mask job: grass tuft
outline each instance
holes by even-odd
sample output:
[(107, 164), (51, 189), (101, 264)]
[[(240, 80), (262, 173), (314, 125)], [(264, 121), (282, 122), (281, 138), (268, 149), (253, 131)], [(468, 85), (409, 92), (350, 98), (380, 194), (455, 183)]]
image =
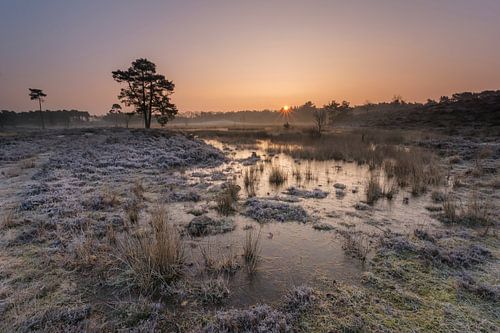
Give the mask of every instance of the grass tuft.
[(378, 175), (376, 175), (372, 173), (369, 179), (368, 179), (365, 191), (366, 195), (366, 199), (367, 203), (372, 204), (378, 200), (381, 196), (383, 193), (382, 189), (380, 185), (380, 181)]
[(246, 231), (245, 240), (243, 247), (243, 257), (246, 265), (247, 271), (250, 274), (255, 272), (259, 263), (261, 259), (261, 246), (260, 242), (261, 236), (260, 230), (258, 233), (250, 229)]
[(163, 284), (168, 284), (178, 278), (182, 273), (185, 259), (184, 246), (179, 233), (171, 223), (169, 222), (165, 208), (157, 207), (152, 213), (150, 222), (151, 232), (147, 233), (125, 234), (123, 238), (118, 241), (119, 258), (125, 264), (126, 270), (130, 277), (129, 282), (144, 291), (154, 291)]
[(285, 183), (287, 179), (287, 175), (281, 168), (277, 166), (273, 166), (270, 173), (269, 178), (269, 183), (273, 185), (277, 186), (281, 185)]

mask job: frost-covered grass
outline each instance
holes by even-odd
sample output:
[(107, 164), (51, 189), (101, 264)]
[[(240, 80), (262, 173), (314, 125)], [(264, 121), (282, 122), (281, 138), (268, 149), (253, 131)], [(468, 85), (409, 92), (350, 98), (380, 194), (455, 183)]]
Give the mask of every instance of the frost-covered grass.
[[(327, 192), (292, 188), (288, 196), (250, 199), (240, 207), (236, 205), (238, 191), (223, 181), (233, 179), (235, 168), (213, 171), (203, 169), (218, 165), (226, 159), (219, 151), (197, 140), (165, 131), (75, 129), (70, 131), (36, 132), (0, 138), (0, 166), (17, 171), (0, 179), (13, 188), (1, 187), (0, 198), (5, 219), (0, 237), (0, 318), (0, 331), (154, 331), (217, 332), (402, 331), (494, 331), (499, 325), (498, 306), (498, 238), (458, 226), (441, 225), (442, 231), (418, 229), (408, 234), (363, 235), (375, 256), (366, 256), (365, 240), (344, 247), (348, 254), (366, 261), (364, 280), (355, 286), (338, 282), (326, 282), (321, 278), (308, 280), (313, 289), (308, 287), (291, 288), (290, 293), (273, 303), (235, 309), (228, 304), (236, 287), (232, 279), (242, 275), (268, 279), (266, 270), (250, 276), (240, 268), (259, 257), (260, 248), (256, 232), (242, 226), (240, 213), (261, 222), (310, 221), (309, 214), (299, 203), (325, 196)], [(219, 193), (225, 193), (235, 213), (234, 218), (214, 217), (214, 201)], [(331, 236), (334, 243), (342, 222), (319, 219), (309, 227), (332, 232), (316, 233)], [(484, 197), (477, 201), (464, 201), (464, 211), (471, 216), (482, 217)], [(239, 237), (237, 247), (223, 242), (232, 236), (219, 234), (236, 230), (236, 236), (242, 229), (253, 234), (251, 238)], [(378, 208), (359, 203), (355, 207), (361, 216), (384, 214)], [(279, 234), (266, 233), (262, 248), (278, 243)], [(154, 207), (166, 204), (170, 218), (158, 218)], [(449, 198), (434, 194), (431, 199), (438, 203)], [(333, 184), (334, 190), (345, 191), (345, 184)], [(217, 247), (203, 246), (207, 240), (217, 241)], [(464, 198), (462, 187), (456, 189), (457, 197)], [(375, 155), (370, 163), (379, 163)], [(457, 216), (464, 216), (457, 206)], [(488, 207), (489, 217), (494, 215)]]
[(250, 198), (245, 202), (246, 209), (243, 214), (256, 220), (261, 223), (273, 221), (283, 222), (292, 221), (302, 222), (305, 223), (308, 218), (308, 214), (301, 206), (289, 204), (277, 201), (257, 199), (258, 198)]
[(388, 233), (383, 238), (363, 277), (362, 284), (358, 286), (352, 286), (334, 281), (328, 282), (323, 287), (324, 292), (318, 294), (321, 308), (314, 308), (300, 319), (303, 327), (310, 331), (327, 332), (368, 332), (372, 331), (395, 332), (431, 332), (468, 331), (472, 332), (495, 331), (499, 324), (498, 308), (498, 282), (492, 270), (498, 272), (498, 265), (490, 250), (475, 243), (486, 241), (498, 249), (498, 240), (493, 238), (486, 240), (465, 232), (456, 232), (430, 233), (419, 229), (414, 234), (406, 235)]
[(295, 196), (303, 197), (304, 198), (308, 198), (323, 199), (327, 197), (329, 193), (330, 192), (323, 191), (319, 189), (314, 189), (310, 191), (306, 190), (304, 190), (294, 187), (289, 187), (284, 193), (288, 195)]
[[(0, 256), (6, 275), (2, 275), (0, 310), (1, 321), (0, 331), (57, 330), (103, 330), (92, 326), (96, 321), (88, 320), (95, 314), (96, 298), (103, 290), (112, 290), (113, 299), (120, 299), (132, 289), (148, 293), (173, 280), (180, 274), (183, 267), (182, 252), (184, 248), (175, 228), (151, 208), (159, 203), (185, 200), (171, 193), (182, 193), (187, 187), (185, 178), (174, 173), (183, 168), (200, 168), (217, 166), (225, 160), (224, 154), (201, 141), (166, 131), (155, 131), (108, 129), (72, 129), (40, 132), (22, 132), (17, 135), (0, 137), (0, 168), (17, 168), (18, 172), (14, 180), (1, 179), (0, 203), (2, 207), (2, 228), (9, 231), (0, 236)], [(117, 327), (129, 327), (123, 321)], [(106, 330), (114, 330), (111, 325)]]

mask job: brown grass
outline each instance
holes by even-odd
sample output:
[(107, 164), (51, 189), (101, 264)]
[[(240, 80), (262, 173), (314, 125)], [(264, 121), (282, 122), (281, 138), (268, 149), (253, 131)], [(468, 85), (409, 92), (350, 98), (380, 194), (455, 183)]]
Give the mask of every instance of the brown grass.
[(87, 232), (82, 232), (81, 235), (76, 238), (75, 237), (73, 251), (74, 257), (72, 263), (74, 266), (80, 269), (85, 270), (91, 269), (97, 261), (98, 258), (97, 253), (97, 249), (98, 245), (96, 240), (91, 233)]
[(250, 229), (246, 231), (245, 240), (243, 247), (243, 256), (246, 266), (248, 273), (252, 273), (256, 271), (258, 264), (261, 259), (261, 248), (260, 241), (261, 235), (260, 231), (257, 233)]
[(150, 223), (151, 231), (147, 233), (125, 234), (118, 242), (119, 257), (124, 265), (129, 277), (128, 280), (129, 284), (139, 287), (142, 291), (154, 291), (163, 284), (167, 284), (173, 281), (182, 274), (185, 259), (184, 246), (179, 233), (173, 225), (169, 222), (165, 208), (158, 207), (152, 212)]
[(495, 224), (494, 219), (492, 216), (492, 209), (491, 205), (488, 201), (481, 197), (477, 191), (473, 191), (471, 192), (464, 210), (463, 210), (461, 219), (463, 219), (466, 224), (473, 226), (481, 226), (486, 227), (485, 233), (487, 233), (490, 227)]
[(347, 233), (343, 236), (345, 237), (342, 247), (345, 253), (362, 261), (362, 262), (366, 262), (367, 256), (370, 251), (370, 247), (369, 240), (365, 237), (359, 234), (351, 234)]
[(269, 183), (273, 185), (277, 186), (281, 185), (286, 182), (287, 178), (287, 174), (278, 166), (273, 166), (269, 175)]
[(30, 159), (26, 159), (22, 161), (21, 160), (20, 167), (22, 169), (30, 169), (35, 167), (36, 166), (34, 158), (28, 158)]
[(248, 168), (247, 168), (244, 173), (244, 186), (248, 196), (252, 197), (256, 195), (256, 187), (258, 182), (259, 176), (259, 170), (257, 166), (252, 166)]
[(118, 196), (115, 191), (111, 190), (109, 187), (105, 186), (102, 190), (102, 199), (105, 206), (110, 207), (114, 207), (119, 205), (120, 204), (120, 200)]
[(228, 274), (236, 272), (240, 266), (236, 257), (232, 250), (232, 245), (227, 249), (222, 249), (219, 247), (214, 246), (211, 242), (209, 242), (200, 248), (201, 254), (203, 261), (204, 266), (207, 271), (211, 273), (228, 273)]
[(137, 224), (139, 220), (140, 206), (140, 205), (136, 199), (135, 199), (131, 201), (125, 206), (125, 210), (128, 220), (128, 222), (132, 225), (133, 225)]
[(380, 180), (378, 175), (372, 173), (367, 181), (367, 184), (365, 189), (366, 197), (366, 202), (370, 204), (372, 204), (378, 200), (383, 194), (383, 193), (382, 189), (380, 185)]
[(233, 182), (228, 182), (222, 192), (217, 195), (215, 199), (216, 203), (216, 208), (217, 212), (221, 215), (227, 216), (235, 212), (235, 205), (239, 198), (238, 192), (239, 194), (240, 187)]
[(144, 190), (145, 192), (144, 186), (141, 180), (135, 180), (133, 185), (132, 188), (132, 192), (136, 197), (136, 198), (141, 200), (144, 199)]
[(449, 194), (445, 196), (443, 203), (443, 214), (445, 218), (451, 222), (455, 222), (457, 219), (457, 209), (458, 209), (455, 197), (453, 195)]
[(2, 218), (0, 221), (0, 229), (7, 228), (12, 228), (16, 226), (16, 221), (15, 214), (13, 209), (8, 209), (3, 212)]
[(294, 167), (294, 170), (292, 172), (292, 176), (295, 178), (296, 182), (300, 182), (302, 180), (302, 176), (300, 168), (296, 167)]

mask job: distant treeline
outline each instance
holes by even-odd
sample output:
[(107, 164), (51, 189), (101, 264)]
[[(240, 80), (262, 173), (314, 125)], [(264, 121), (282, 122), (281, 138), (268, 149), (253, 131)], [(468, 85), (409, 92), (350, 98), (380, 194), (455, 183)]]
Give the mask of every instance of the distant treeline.
[[(391, 102), (372, 103), (367, 102), (362, 105), (352, 106), (346, 100), (339, 103), (334, 101), (319, 107), (310, 101), (298, 106), (292, 106), (287, 114), (278, 110), (251, 110), (224, 112), (180, 112), (172, 123), (176, 125), (194, 125), (213, 122), (226, 122), (273, 125), (282, 124), (286, 121), (293, 123), (312, 123), (314, 119), (314, 113), (318, 110), (326, 110), (330, 122), (345, 122), (366, 123), (385, 126), (393, 123), (418, 122), (426, 121), (430, 123), (441, 121), (445, 124), (451, 120), (460, 122), (469, 121), (497, 124), (500, 113), (500, 90), (495, 91), (485, 91), (478, 93), (466, 92), (454, 94), (450, 97), (442, 96), (438, 101), (429, 99), (426, 103), (409, 103), (399, 96), (395, 96)], [(59, 110), (55, 111), (42, 111), (47, 126), (57, 127), (84, 126), (90, 123), (94, 126), (104, 126), (135, 127), (141, 124), (141, 116), (133, 113), (111, 113), (101, 116), (90, 115), (88, 111), (70, 110)], [(39, 111), (18, 112), (4, 110), (0, 111), (0, 127), (13, 126), (28, 126), (39, 127), (41, 123)]]
[[(78, 126), (89, 122), (91, 116), (88, 111), (68, 110), (58, 110), (52, 111), (48, 110), (46, 111), (42, 111), (44, 120), (48, 126), (59, 127), (69, 127), (72, 125)], [(0, 113), (0, 127), (13, 126), (13, 127), (20, 126), (30, 126), (39, 127), (41, 123), (41, 118), (40, 111), (14, 112), (15, 111), (2, 110)]]
[[(349, 102), (345, 101), (338, 103), (334, 101), (320, 107), (316, 106), (313, 102), (309, 101), (299, 106), (292, 106), (289, 115), (290, 122), (309, 123), (313, 121), (313, 115), (315, 110), (324, 109), (328, 111), (330, 120), (336, 117), (344, 118), (350, 115), (360, 115), (369, 113), (375, 117), (377, 114), (389, 112), (422, 111), (458, 111), (467, 109), (470, 112), (481, 112), (485, 110), (497, 110), (500, 106), (500, 90), (495, 91), (484, 91), (479, 93), (465, 92), (453, 94), (451, 97), (447, 96), (442, 96), (438, 101), (430, 99), (425, 103), (411, 102), (406, 101), (400, 96), (394, 96), (391, 102), (372, 103), (367, 101), (363, 105), (351, 106)], [(283, 113), (278, 110), (244, 110), (246, 111), (212, 112), (184, 112), (179, 114), (173, 122), (177, 124), (186, 123), (197, 123), (221, 121), (226, 121), (238, 123), (272, 124), (283, 123), (284, 119)]]

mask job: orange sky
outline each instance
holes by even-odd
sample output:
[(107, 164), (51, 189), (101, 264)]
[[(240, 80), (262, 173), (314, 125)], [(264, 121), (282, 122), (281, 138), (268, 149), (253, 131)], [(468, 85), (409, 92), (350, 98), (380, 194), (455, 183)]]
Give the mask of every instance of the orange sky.
[(98, 114), (105, 113), (116, 100), (120, 85), (112, 80), (111, 70), (126, 68), (134, 58), (145, 57), (158, 64), (158, 69), (177, 85), (173, 100), (181, 111), (229, 110), (279, 108), (283, 105), (299, 105), (310, 99), (319, 106), (333, 99), (346, 99), (355, 104), (388, 100), (397, 94), (410, 101), (423, 101), (456, 92), (500, 89), (500, 1), (431, 0), (413, 1), (390, 0), (370, 1), (283, 0), (253, 1), (121, 1), (115, 0), (70, 2), (60, 0), (37, 2), (5, 0), (0, 5), (0, 109), (28, 110), (36, 107), (28, 97), (28, 87), (42, 88), (48, 95), (45, 106), (50, 109), (75, 108)]

